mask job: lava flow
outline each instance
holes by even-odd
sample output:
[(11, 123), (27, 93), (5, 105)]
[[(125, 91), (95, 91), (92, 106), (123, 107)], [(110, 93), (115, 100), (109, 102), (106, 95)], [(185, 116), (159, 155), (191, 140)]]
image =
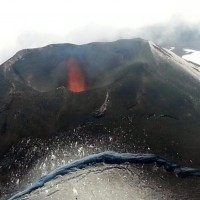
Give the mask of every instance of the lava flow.
[(67, 62), (67, 85), (69, 90), (73, 92), (81, 92), (86, 90), (86, 84), (84, 74), (79, 63), (74, 58), (70, 58)]

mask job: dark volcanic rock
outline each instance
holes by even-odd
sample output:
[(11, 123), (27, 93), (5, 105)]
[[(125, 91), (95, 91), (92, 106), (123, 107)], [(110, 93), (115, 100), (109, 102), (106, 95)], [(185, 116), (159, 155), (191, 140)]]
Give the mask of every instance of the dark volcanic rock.
[[(171, 52), (141, 39), (132, 40), (123, 40), (107, 43), (93, 43), (85, 45), (60, 44), (47, 46), (39, 49), (22, 50), (0, 67), (0, 93), (1, 97), (0, 106), (0, 154), (5, 153), (12, 144), (16, 144), (21, 137), (49, 137), (58, 132), (79, 127), (82, 124), (92, 123), (102, 125), (86, 127), (84, 131), (91, 131), (94, 136), (98, 132), (110, 134), (117, 127), (124, 131), (125, 145), (134, 143), (145, 148), (149, 147), (155, 153), (191, 164), (189, 160), (193, 161), (192, 165), (200, 166), (200, 161), (195, 152), (200, 151), (199, 141), (200, 137), (199, 133), (200, 129), (200, 95), (199, 91), (200, 83), (200, 73), (193, 69), (193, 64), (188, 63)], [(109, 90), (109, 102), (105, 96)]]

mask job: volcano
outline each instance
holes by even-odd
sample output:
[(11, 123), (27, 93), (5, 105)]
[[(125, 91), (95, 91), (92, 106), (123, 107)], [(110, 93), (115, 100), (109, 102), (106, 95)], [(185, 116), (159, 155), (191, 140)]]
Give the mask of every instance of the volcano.
[[(199, 121), (200, 117), (200, 74), (195, 65), (186, 61), (172, 52), (153, 43), (142, 39), (137, 38), (128, 40), (120, 40), (113, 42), (92, 43), (83, 45), (63, 44), (55, 44), (40, 48), (22, 50), (0, 66), (0, 149), (2, 172), (8, 175), (8, 168), (14, 171), (27, 164), (27, 169), (45, 152), (47, 147), (41, 141), (57, 136), (63, 142), (77, 141), (83, 144), (98, 144), (98, 148), (91, 153), (96, 153), (100, 149), (105, 151), (109, 150), (121, 152), (150, 152), (190, 167), (200, 168), (200, 161), (198, 153), (200, 149), (200, 125)], [(16, 164), (29, 155), (29, 161), (22, 164)], [(23, 141), (36, 141), (30, 144)], [(33, 150), (37, 146), (38, 150)]]

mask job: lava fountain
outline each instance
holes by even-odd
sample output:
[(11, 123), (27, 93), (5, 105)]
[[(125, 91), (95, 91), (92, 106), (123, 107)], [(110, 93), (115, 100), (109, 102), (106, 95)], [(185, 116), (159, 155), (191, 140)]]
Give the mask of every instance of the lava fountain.
[(69, 90), (73, 92), (81, 92), (86, 90), (86, 84), (84, 75), (83, 70), (82, 70), (80, 65), (75, 58), (70, 58), (67, 62), (67, 85)]

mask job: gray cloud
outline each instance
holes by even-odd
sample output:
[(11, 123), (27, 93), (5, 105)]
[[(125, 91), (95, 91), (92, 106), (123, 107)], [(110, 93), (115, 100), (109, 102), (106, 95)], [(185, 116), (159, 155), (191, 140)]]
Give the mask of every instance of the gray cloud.
[(97, 0), (66, 0), (52, 0), (51, 3), (47, 0), (41, 1), (37, 0), (28, 2), (25, 0), (14, 1), (8, 0), (2, 4), (2, 11), (0, 15), (1, 32), (0, 33), (0, 63), (5, 61), (18, 51), (25, 48), (31, 48), (44, 46), (53, 43), (71, 43), (82, 44), (97, 41), (111, 41), (124, 38), (128, 38), (139, 37), (150, 40), (162, 45), (181, 46), (186, 46), (189, 48), (200, 48), (199, 29), (200, 16), (197, 1), (193, 0), (186, 2), (175, 0), (169, 0), (164, 6), (162, 1), (158, 0), (147, 1), (143, 0), (138, 1), (132, 0), (102, 0), (101, 2)]

